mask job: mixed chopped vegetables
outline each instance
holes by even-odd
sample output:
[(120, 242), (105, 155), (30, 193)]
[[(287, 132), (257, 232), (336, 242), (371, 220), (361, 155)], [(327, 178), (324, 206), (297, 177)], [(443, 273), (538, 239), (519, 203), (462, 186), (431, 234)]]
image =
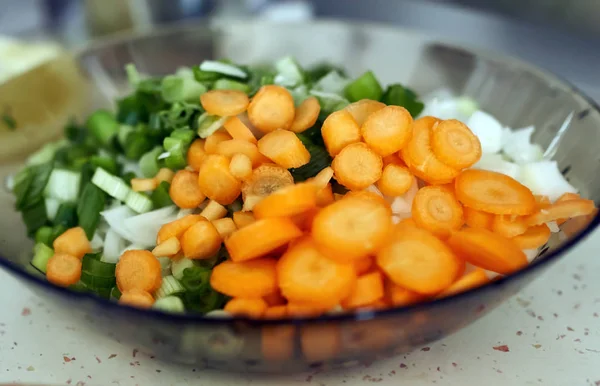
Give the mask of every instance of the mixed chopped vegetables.
[(209, 313), (223, 308), (228, 314), (265, 318), (314, 316), (337, 310), (374, 309), (408, 305), (465, 291), (523, 268), (568, 218), (596, 215), (594, 202), (581, 198), (539, 146), (530, 143), (534, 127), (511, 131), (469, 100), (444, 94), (431, 96), (426, 106), (412, 90), (396, 83), (384, 88), (370, 70), (354, 80), (338, 68), (326, 64), (306, 69), (288, 56), (269, 66), (241, 66), (228, 61), (207, 61), (163, 77), (146, 77), (129, 64), (126, 70), (134, 92), (117, 102), (116, 113), (98, 109), (84, 124), (70, 123), (65, 129), (65, 140), (47, 145), (29, 159), (27, 165), (15, 176), (13, 191), (29, 235), (36, 240), (32, 265), (45, 274), (49, 282), (134, 306), (172, 312)]

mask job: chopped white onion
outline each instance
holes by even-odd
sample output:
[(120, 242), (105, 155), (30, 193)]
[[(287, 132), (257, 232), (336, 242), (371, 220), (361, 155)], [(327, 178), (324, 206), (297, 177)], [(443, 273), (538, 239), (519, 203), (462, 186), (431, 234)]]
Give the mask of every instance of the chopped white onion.
[(127, 240), (132, 240), (133, 236), (127, 227), (125, 226), (124, 221), (128, 218), (132, 217), (136, 215), (136, 213), (128, 207), (124, 205), (121, 205), (114, 208), (101, 212), (102, 216), (109, 225), (111, 230), (115, 232), (121, 237)]
[(130, 217), (124, 220), (124, 224), (132, 238), (128, 240), (146, 247), (151, 247), (156, 245), (156, 236), (162, 225), (177, 219), (175, 206), (170, 206), (142, 214)]
[(513, 161), (518, 164), (523, 164), (542, 160), (543, 156), (543, 151), (541, 146), (531, 143), (531, 136), (536, 128), (532, 126), (526, 128), (515, 130), (504, 131), (502, 151)]
[(118, 262), (122, 252), (126, 245), (126, 241), (114, 230), (112, 228), (107, 231), (104, 241), (103, 260), (110, 263), (114, 263)]
[(577, 191), (564, 177), (560, 171), (557, 162), (553, 161), (538, 161), (540, 162), (529, 163), (521, 166), (521, 174), (519, 180), (532, 191), (535, 195), (545, 195), (549, 197), (551, 201), (555, 201), (563, 194), (568, 192), (577, 193)]
[(556, 233), (560, 232), (560, 229), (556, 221), (550, 221), (552, 222), (548, 222), (547, 225), (552, 233)]
[(480, 110), (478, 110), (472, 114), (466, 123), (473, 133), (479, 138), (483, 153), (496, 153), (500, 151), (502, 146), (503, 130), (503, 126), (496, 118), (489, 114)]
[(521, 167), (514, 163), (505, 160), (502, 155), (493, 153), (487, 154), (484, 153), (479, 160), (473, 167), (475, 169), (487, 170), (496, 172), (504, 174), (518, 180), (520, 177), (521, 171), (520, 173)]
[(91, 249), (94, 251), (98, 251), (102, 249), (104, 244), (104, 241), (98, 232), (95, 232), (90, 243)]
[(537, 249), (530, 249), (526, 250), (523, 250), (527, 259), (528, 263), (530, 263), (538, 256), (539, 250)]

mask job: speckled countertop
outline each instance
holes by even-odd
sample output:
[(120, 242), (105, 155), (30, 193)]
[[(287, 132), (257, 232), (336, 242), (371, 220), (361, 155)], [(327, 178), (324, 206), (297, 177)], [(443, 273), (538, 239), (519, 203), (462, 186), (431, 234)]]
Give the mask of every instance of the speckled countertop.
[(45, 308), (43, 301), (3, 271), (0, 271), (0, 293), (4, 294), (0, 303), (0, 383), (20, 382), (59, 385), (194, 385), (209, 386), (251, 385), (270, 386), (314, 385), (319, 386), (378, 384), (383, 385), (502, 385), (546, 385), (557, 386), (600, 385), (600, 233), (596, 233), (520, 294), (479, 321), (452, 336), (404, 356), (341, 372), (325, 373), (309, 373), (287, 376), (236, 375), (198, 369), (162, 362), (140, 352), (136, 349), (100, 335), (84, 320), (74, 319), (69, 313)]

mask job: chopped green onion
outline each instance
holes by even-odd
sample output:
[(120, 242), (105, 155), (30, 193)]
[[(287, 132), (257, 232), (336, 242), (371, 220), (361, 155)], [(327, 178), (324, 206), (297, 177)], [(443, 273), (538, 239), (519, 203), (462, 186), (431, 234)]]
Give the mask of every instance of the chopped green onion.
[(45, 193), (46, 197), (51, 197), (63, 202), (76, 201), (78, 197), (81, 178), (81, 174), (80, 173), (64, 169), (55, 169), (51, 172), (49, 180), (45, 188)]
[(180, 281), (185, 290), (189, 292), (203, 292), (208, 291), (210, 287), (209, 282), (211, 271), (210, 269), (205, 268), (197, 266), (192, 267), (184, 269), (182, 278)]
[(181, 280), (183, 278), (185, 269), (195, 267), (195, 266), (194, 262), (190, 259), (184, 258), (180, 258), (182, 259), (173, 260), (172, 264), (171, 265), (171, 270), (172, 274), (177, 280)]
[(324, 120), (327, 116), (334, 112), (342, 109), (346, 107), (349, 103), (349, 101), (343, 97), (339, 96), (338, 94), (322, 92), (317, 90), (310, 90), (310, 94), (317, 98), (321, 107), (320, 120)]
[(164, 100), (170, 103), (188, 101), (197, 101), (200, 96), (207, 91), (207, 87), (193, 78), (187, 78), (182, 76), (172, 75), (168, 75), (163, 78), (161, 84), (161, 94)]
[(55, 218), (61, 203), (59, 200), (52, 198), (46, 198), (45, 201), (46, 208), (46, 212), (47, 216), (50, 221), (54, 221)]
[[(199, 65), (199, 70), (205, 73), (214, 73), (221, 74), (227, 76), (245, 79), (249, 75), (238, 67), (234, 65), (229, 64), (218, 61), (206, 60)], [(195, 71), (194, 75), (198, 81), (204, 81), (199, 79)]]
[(350, 80), (342, 76), (336, 71), (331, 71), (315, 83), (312, 89), (320, 91), (342, 95), (347, 85), (349, 84)]
[(158, 298), (154, 304), (153, 304), (152, 308), (160, 311), (171, 312), (185, 312), (185, 307), (183, 301), (179, 297), (173, 296), (168, 296), (166, 297)]
[(379, 101), (383, 94), (383, 90), (379, 82), (372, 71), (368, 71), (350, 83), (345, 89), (345, 97), (351, 102), (355, 102), (362, 99), (367, 99)]
[(169, 193), (170, 185), (167, 181), (162, 181), (158, 186), (151, 194), (151, 200), (155, 209), (159, 209), (165, 207), (174, 205)]
[(88, 130), (84, 127), (79, 126), (73, 118), (65, 127), (64, 131), (65, 137), (69, 142), (80, 144), (85, 142), (88, 134)]
[(86, 271), (82, 269), (81, 276), (81, 282), (85, 284), (88, 288), (95, 292), (101, 289), (111, 289), (115, 286), (116, 282), (116, 276), (109, 277), (103, 276), (97, 276)]
[(43, 226), (47, 224), (48, 220), (46, 213), (45, 202), (46, 201), (42, 200), (37, 203), (22, 210), (22, 216), (24, 224), (26, 225), (27, 231), (30, 236), (34, 235), (37, 230)]
[(192, 130), (185, 128), (181, 128), (183, 129), (177, 129), (172, 132), (170, 136), (171, 138), (178, 139), (182, 140), (184, 144), (186, 146), (190, 145), (196, 136), (196, 133)]
[(27, 197), (27, 191), (28, 191), (33, 179), (33, 174), (28, 166), (22, 169), (15, 175), (13, 184), (12, 191), (15, 196), (16, 200), (16, 204), (15, 205), (17, 209), (25, 206), (25, 200)]
[(101, 256), (98, 254), (86, 254), (82, 260), (82, 270), (94, 276), (103, 277), (108, 277), (113, 278), (115, 275), (116, 264), (109, 263), (101, 261)]
[(140, 81), (141, 77), (136, 67), (133, 63), (129, 63), (125, 65), (125, 69), (127, 76), (128, 81), (129, 83), (132, 87), (136, 87)]
[(86, 185), (91, 182), (91, 180), (95, 172), (96, 168), (96, 166), (95, 166), (90, 163), (87, 163), (82, 166), (80, 173), (80, 182), (78, 192), (82, 192)]
[(122, 180), (129, 186), (127, 187), (131, 187), (131, 180), (138, 177), (137, 176), (136, 173), (130, 171), (124, 174), (123, 173)]
[(56, 225), (63, 225), (68, 228), (74, 227), (77, 223), (77, 207), (75, 203), (67, 202), (60, 205), (53, 222)]
[(65, 226), (61, 224), (60, 224), (53, 226), (52, 239), (52, 243), (53, 243), (55, 239), (64, 233), (68, 228)]
[(38, 243), (42, 243), (51, 246), (53, 241), (52, 237), (53, 235), (53, 231), (52, 227), (48, 226), (43, 226), (36, 231), (35, 236), (35, 242)]
[(158, 161), (158, 156), (163, 152), (163, 148), (157, 145), (156, 147), (143, 155), (140, 159), (139, 163), (141, 172), (143, 176), (147, 178), (151, 178), (155, 176), (158, 172), (160, 168)]
[(125, 200), (125, 203), (129, 208), (138, 213), (145, 213), (151, 211), (153, 207), (152, 201), (145, 195), (141, 193), (133, 191), (130, 191)]
[(130, 125), (119, 125), (119, 130), (117, 134), (117, 138), (118, 142), (121, 146), (121, 147), (125, 147), (126, 141), (127, 143), (127, 138), (130, 133), (134, 131), (134, 127)]
[(389, 85), (382, 98), (382, 102), (388, 105), (393, 105), (405, 107), (413, 117), (418, 116), (424, 108), (424, 104), (420, 101), (419, 101), (417, 96), (413, 91), (398, 84)]
[(301, 85), (299, 86), (294, 88), (289, 90), (289, 91), (292, 96), (293, 97), (295, 106), (298, 107), (304, 100), (308, 98), (309, 94), (306, 85)]
[(119, 167), (115, 159), (107, 156), (90, 156), (90, 162), (93, 166), (100, 167), (110, 173), (115, 175), (119, 173)]
[(309, 152), (311, 157), (309, 163), (298, 168), (290, 169), (290, 172), (294, 178), (295, 182), (299, 182), (304, 181), (317, 175), (322, 170), (330, 165), (332, 160), (324, 146), (316, 145), (304, 134), (296, 134)]
[(156, 295), (157, 298), (163, 298), (169, 296), (174, 295), (185, 292), (185, 289), (175, 277), (171, 275), (162, 278), (162, 282), (161, 287), (157, 290)]
[(131, 191), (130, 187), (121, 179), (109, 173), (101, 168), (97, 168), (92, 178), (92, 183), (110, 196), (120, 201), (125, 201), (128, 195)]
[(319, 63), (307, 69), (305, 72), (308, 78), (308, 80), (314, 83), (321, 79), (325, 76), (333, 71), (338, 72), (342, 77), (347, 77), (346, 72), (341, 68), (337, 66), (327, 63)]
[(304, 82), (304, 71), (298, 63), (294, 57), (288, 56), (280, 59), (276, 61), (274, 66), (277, 71), (277, 75), (276, 75), (274, 80), (276, 84), (282, 85), (288, 87), (293, 87)]
[(218, 90), (234, 90), (241, 91), (247, 94), (250, 90), (250, 86), (244, 83), (225, 78), (221, 78), (216, 81), (213, 86), (213, 89)]
[(4, 123), (8, 130), (12, 131), (16, 130), (17, 127), (17, 123), (15, 119), (9, 112), (10, 111), (6, 111), (2, 113), (1, 117), (1, 121)]
[(45, 145), (39, 150), (33, 154), (27, 159), (26, 164), (28, 166), (48, 163), (48, 162), (52, 161), (55, 156), (57, 151), (69, 143), (65, 140), (59, 140), (61, 141), (52, 142)]
[(88, 119), (86, 125), (90, 131), (90, 132), (98, 141), (102, 146), (109, 146), (113, 137), (119, 132), (119, 124), (110, 112), (103, 110), (96, 110)]
[(28, 184), (27, 189), (22, 200), (18, 200), (18, 204), (21, 205), (16, 208), (22, 209), (28, 206), (34, 205), (43, 200), (43, 195), (45, 188), (49, 185), (49, 181), (53, 172), (53, 165), (51, 161), (50, 163), (35, 165), (29, 167), (30, 171), (31, 179)]
[(211, 115), (204, 113), (198, 117), (197, 124), (198, 128), (197, 131), (200, 138), (206, 138), (211, 135), (224, 125), (227, 117), (222, 117)]
[(34, 255), (30, 263), (41, 272), (46, 273), (47, 264), (49, 260), (54, 254), (54, 250), (45, 243), (37, 243), (34, 247)]
[(78, 220), (79, 218), (79, 226), (84, 229), (87, 237), (91, 240), (96, 230), (100, 220), (100, 213), (104, 210), (105, 204), (105, 193), (95, 185), (90, 182), (83, 190), (76, 209)]
[(183, 294), (183, 300), (187, 310), (204, 314), (213, 310), (221, 308), (225, 304), (226, 299), (223, 295), (213, 290), (209, 287), (209, 293), (195, 292), (187, 292)]
[(119, 300), (121, 296), (121, 293), (117, 286), (114, 286), (111, 290), (110, 294), (110, 298), (117, 300)]
[(124, 149), (125, 156), (129, 159), (134, 160), (139, 160), (142, 156), (145, 153), (152, 149), (153, 145), (144, 133), (139, 131), (134, 131), (129, 134), (125, 142)]

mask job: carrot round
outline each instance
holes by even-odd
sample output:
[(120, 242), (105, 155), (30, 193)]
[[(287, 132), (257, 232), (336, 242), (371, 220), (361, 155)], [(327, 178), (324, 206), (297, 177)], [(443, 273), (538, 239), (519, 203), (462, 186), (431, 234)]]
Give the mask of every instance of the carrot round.
[(211, 221), (217, 231), (223, 240), (228, 238), (237, 228), (232, 218), (227, 217)]
[(179, 253), (181, 248), (180, 241), (175, 237), (171, 237), (155, 247), (151, 253), (157, 257), (165, 257), (174, 256)]
[(290, 131), (297, 133), (300, 133), (312, 127), (316, 122), (319, 116), (321, 108), (317, 98), (313, 97), (309, 97), (302, 102), (296, 109), (295, 116), (293, 121), (290, 127)]
[(213, 154), (206, 157), (200, 170), (198, 176), (198, 183), (201, 191), (204, 195), (217, 202), (223, 205), (231, 204), (239, 195), (241, 191), (241, 182), (232, 175), (229, 170), (229, 159), (225, 156)]
[(225, 130), (219, 130), (209, 136), (205, 139), (204, 148), (205, 154), (217, 154), (218, 148), (219, 143), (233, 139)]
[(295, 134), (290, 131), (284, 130), (275, 130), (268, 133), (258, 141), (258, 150), (265, 156), (270, 159), (275, 163), (285, 168), (296, 168), (307, 164), (310, 160), (310, 154), (302, 142)]
[(527, 265), (527, 258), (520, 248), (511, 240), (487, 230), (483, 229), (469, 228), (453, 233), (448, 240), (448, 244), (453, 251), (462, 258), (474, 265), (481, 268), (506, 275), (514, 272), (522, 268)]
[(164, 181), (165, 182), (171, 183), (173, 178), (174, 178), (175, 172), (174, 173), (171, 169), (165, 168), (161, 168), (158, 172), (154, 178), (157, 182), (159, 184)]
[(260, 219), (234, 232), (225, 242), (225, 244), (232, 260), (238, 262), (258, 258), (267, 254), (286, 244), (292, 240), (302, 235), (301, 231), (289, 218), (282, 218), (274, 217), (268, 218)]
[(276, 268), (277, 260), (269, 258), (263, 258), (250, 261), (236, 263), (230, 260), (227, 260), (215, 266), (211, 274), (210, 281), (211, 287), (217, 291), (232, 297), (262, 297), (278, 292)]
[(465, 218), (466, 225), (472, 228), (478, 228), (491, 230), (495, 215), (481, 211), (465, 206), (463, 209)]
[(256, 221), (256, 219), (252, 212), (247, 212), (239, 211), (233, 213), (233, 220), (235, 224), (238, 229), (246, 226)]
[(66, 253), (56, 252), (48, 261), (46, 275), (48, 281), (58, 286), (67, 287), (76, 283), (80, 280), (82, 267), (82, 260), (75, 256)]
[(156, 189), (159, 183), (157, 179), (153, 178), (133, 178), (130, 182), (132, 190), (136, 192), (152, 191)]
[(373, 254), (385, 243), (392, 229), (391, 209), (381, 200), (364, 196), (353, 196), (344, 198), (322, 209), (313, 220), (312, 234), (316, 242), (328, 256), (334, 259), (347, 262)]
[(368, 273), (358, 277), (350, 295), (342, 300), (342, 307), (345, 309), (354, 309), (366, 306), (375, 302), (383, 298), (384, 294), (383, 276), (380, 272), (377, 271)]
[(238, 154), (242, 154), (247, 156), (251, 161), (253, 166), (255, 167), (259, 165), (266, 160), (260, 153), (256, 144), (244, 140), (236, 139), (229, 139), (231, 140), (222, 141), (217, 145), (216, 154), (218, 154), (231, 158)]
[(384, 271), (388, 278), (398, 285), (409, 290), (423, 294), (430, 295), (438, 293), (451, 285), (464, 268), (464, 263), (441, 241), (427, 231), (411, 227), (403, 232), (396, 232), (393, 240), (379, 251), (376, 258), (378, 266)]
[(454, 119), (450, 119), (439, 122), (432, 131), (431, 136), (431, 146), (434, 154), (441, 162), (455, 169), (462, 169), (470, 167), (478, 161), (481, 157), (482, 151), (480, 142), (476, 135), (463, 123)]
[(265, 133), (273, 131), (277, 129), (288, 129), (291, 125), (295, 116), (295, 107), (293, 98), (289, 91), (283, 87), (275, 85), (266, 85), (261, 88), (253, 98), (248, 107), (248, 117), (253, 126)]
[[(308, 210), (301, 213), (296, 214), (290, 217), (290, 218), (299, 229), (306, 232), (311, 230), (314, 219), (319, 212), (319, 208), (314, 207)], [(289, 244), (291, 245), (299, 239), (296, 239)]]
[(251, 298), (237, 297), (232, 299), (225, 305), (224, 310), (235, 316), (243, 316), (255, 319), (261, 318), (267, 309), (268, 306), (264, 300), (260, 298)]
[(197, 208), (206, 198), (206, 197), (201, 190), (198, 183), (198, 174), (194, 172), (186, 170), (180, 170), (175, 175), (170, 185), (169, 194), (174, 203), (179, 207), (185, 209), (190, 209)]
[(357, 275), (362, 275), (368, 272), (374, 264), (374, 258), (370, 256), (368, 256), (360, 259), (354, 260), (352, 263), (354, 267), (355, 271)]
[(331, 156), (336, 156), (342, 149), (351, 144), (360, 142), (361, 138), (360, 127), (349, 112), (345, 110), (339, 110), (329, 115), (325, 120), (321, 128), (321, 132), (326, 148)]
[(251, 159), (247, 156), (243, 154), (235, 154), (231, 159), (230, 163), (229, 168), (230, 173), (235, 177), (240, 180), (244, 180), (249, 178), (252, 174), (252, 163)]
[(251, 211), (257, 203), (265, 197), (278, 190), (286, 186), (293, 185), (294, 180), (289, 170), (280, 166), (273, 164), (263, 164), (253, 170), (251, 177), (245, 180), (242, 186), (243, 211)]
[(420, 189), (415, 196), (412, 205), (412, 217), (417, 225), (422, 228), (428, 230), (439, 237), (445, 238), (449, 236), (452, 231), (460, 229), (464, 223), (464, 216), (462, 207), (453, 194), (443, 187), (435, 186), (427, 186)]
[(319, 188), (325, 188), (330, 182), (333, 177), (334, 173), (334, 172), (332, 168), (328, 166), (320, 171), (316, 176), (309, 180)]
[(205, 143), (205, 139), (197, 139), (192, 142), (189, 148), (187, 154), (187, 163), (193, 170), (198, 171), (200, 168), (206, 154), (204, 147)]
[(67, 254), (82, 259), (84, 255), (92, 251), (91, 245), (82, 227), (75, 227), (69, 229), (56, 238), (53, 243), (53, 248), (55, 253)]
[(181, 239), (181, 244), (184, 255), (190, 259), (206, 259), (215, 255), (219, 250), (223, 241), (223, 239), (216, 227), (211, 222), (204, 220), (196, 223), (186, 230)]
[(199, 215), (203, 217), (207, 220), (211, 221), (220, 219), (226, 216), (228, 212), (227, 208), (215, 201), (210, 200)]
[(438, 298), (442, 298), (450, 296), (470, 290), (481, 286), (491, 282), (487, 275), (485, 271), (481, 269), (476, 269), (471, 272), (466, 274), (453, 283), (450, 287), (447, 288), (436, 296)]
[(157, 245), (161, 244), (167, 240), (173, 237), (180, 238), (186, 230), (197, 222), (206, 220), (203, 216), (199, 215), (188, 215), (181, 218), (166, 224), (161, 227), (158, 233), (157, 238)]
[(313, 240), (309, 238), (293, 246), (282, 256), (277, 265), (277, 278), (283, 296), (292, 302), (297, 302), (326, 307), (333, 307), (350, 294), (356, 281), (356, 274), (352, 265), (340, 263), (326, 258), (318, 250)]
[[(572, 200), (579, 199), (582, 197), (579, 194), (575, 193), (567, 192), (560, 196), (556, 201), (557, 202), (568, 201)], [(545, 205), (539, 205), (539, 201), (537, 196), (536, 195), (536, 200), (538, 203), (538, 209), (545, 209), (551, 206), (552, 204), (549, 198), (546, 195), (547, 201), (543, 201)], [(564, 218), (560, 219), (556, 220), (557, 225), (561, 225), (567, 221), (569, 219), (565, 219)]]
[(286, 317), (288, 312), (287, 311), (287, 305), (278, 305), (276, 306), (269, 306), (265, 312), (264, 311), (263, 317), (266, 319), (281, 319)]
[(532, 249), (536, 249), (541, 247), (546, 244), (549, 240), (551, 236), (551, 231), (549, 227), (545, 224), (534, 226), (529, 228), (523, 233), (519, 235), (512, 238), (512, 240), (521, 250)]
[(257, 140), (255, 136), (249, 128), (236, 116), (227, 119), (224, 124), (225, 129), (233, 139), (237, 139), (246, 141), (252, 143), (256, 144)]
[(241, 91), (235, 90), (212, 90), (202, 94), (200, 97), (201, 104), (208, 114), (222, 116), (234, 116), (244, 112), (247, 108), (250, 102), (247, 94)]
[(282, 217), (291, 216), (305, 212), (317, 206), (317, 202), (316, 198), (317, 192), (317, 188), (314, 184), (308, 183), (300, 183), (280, 189), (268, 196), (255, 205), (253, 211), (256, 218), (277, 217)]
[(362, 190), (373, 184), (381, 178), (383, 165), (381, 156), (380, 156), (363, 143), (355, 143), (347, 146), (339, 152), (332, 162), (332, 168), (334, 171), (335, 177), (338, 182), (350, 190)]
[(594, 201), (586, 199), (573, 199), (571, 200), (556, 202), (549, 207), (541, 210), (527, 217), (524, 221), (530, 226), (538, 225), (561, 219), (566, 219), (588, 215), (594, 212), (596, 208)]
[(406, 165), (402, 158), (398, 155), (400, 153), (396, 153), (384, 157), (382, 158), (384, 166), (386, 166), (390, 164), (394, 164), (402, 166), (406, 166)]
[(155, 300), (151, 294), (146, 291), (134, 288), (122, 293), (119, 299), (119, 303), (121, 304), (139, 308), (150, 308), (154, 304)]
[(344, 109), (350, 113), (359, 126), (362, 126), (369, 116), (374, 113), (386, 107), (384, 103), (374, 100), (364, 99), (347, 105)]
[(396, 106), (387, 106), (370, 115), (361, 127), (361, 133), (364, 140), (373, 150), (383, 157), (396, 153), (404, 147), (412, 137), (412, 126), (413, 119), (410, 113), (404, 107)]
[(129, 250), (124, 252), (116, 266), (115, 274), (117, 285), (120, 291), (123, 292), (133, 289), (138, 289), (152, 293), (160, 287), (161, 281), (161, 266), (159, 261), (151, 252), (144, 250)]
[(491, 230), (505, 237), (510, 238), (520, 235), (526, 232), (528, 228), (528, 226), (525, 222), (522, 217), (517, 216), (495, 215), (493, 221)]
[(316, 202), (317, 206), (322, 207), (324, 207), (334, 202), (335, 202), (335, 200), (331, 184), (327, 184), (325, 187), (317, 191)]
[(455, 187), (456, 195), (459, 201), (466, 206), (482, 211), (495, 214), (516, 215), (526, 215), (531, 214), (535, 211), (537, 206), (535, 198), (529, 189), (514, 179), (506, 175), (490, 171), (471, 169), (461, 171), (455, 182)]
[(427, 296), (407, 289), (397, 285), (391, 281), (388, 280), (385, 285), (386, 296), (391, 304), (397, 307), (403, 307), (413, 305), (424, 301), (428, 298)]
[(406, 167), (393, 163), (388, 163), (383, 169), (381, 177), (376, 184), (377, 188), (385, 195), (390, 196), (400, 196), (406, 193), (412, 186), (414, 178), (410, 171)]
[(544, 195), (534, 195), (534, 196), (537, 206), (538, 209), (544, 209), (550, 206), (551, 206), (552, 202), (548, 196)]

